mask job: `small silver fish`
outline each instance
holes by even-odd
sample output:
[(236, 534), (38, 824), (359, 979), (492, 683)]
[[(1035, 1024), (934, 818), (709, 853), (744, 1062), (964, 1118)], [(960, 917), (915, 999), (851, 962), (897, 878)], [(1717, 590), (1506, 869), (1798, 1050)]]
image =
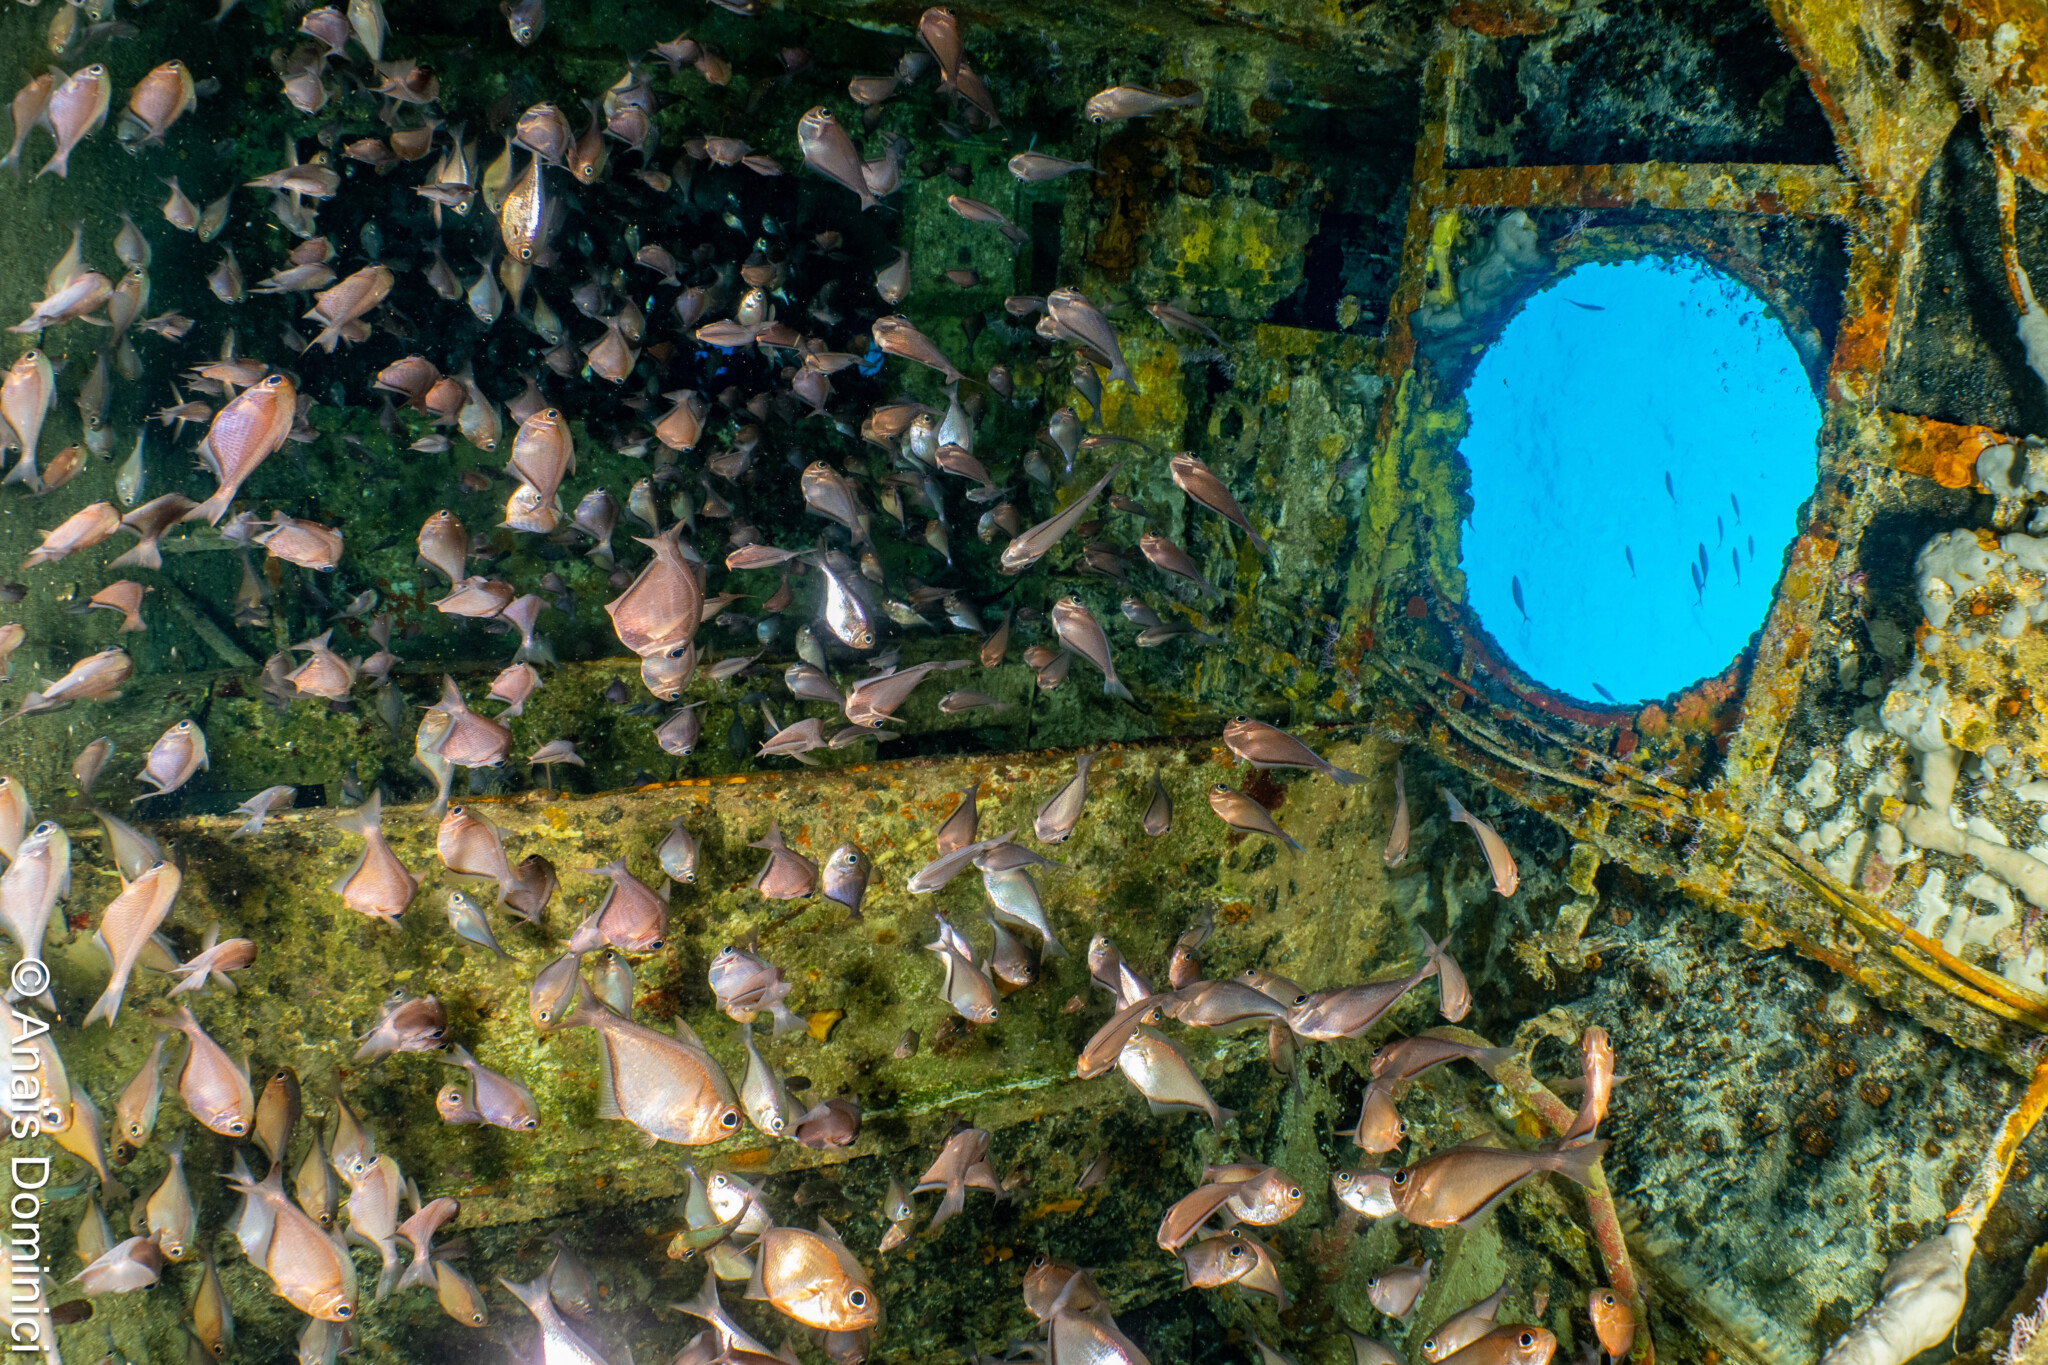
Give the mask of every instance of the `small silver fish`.
[(1086, 801), (1088, 771), (1096, 754), (1091, 752), (1077, 757), (1075, 775), (1039, 808), (1034, 818), (1034, 831), (1041, 842), (1062, 843), (1070, 837), (1079, 821)]
[(449, 894), (446, 908), (450, 926), (459, 938), (487, 949), (504, 959), (510, 956), (497, 941), (481, 908), (462, 891), (457, 890)]

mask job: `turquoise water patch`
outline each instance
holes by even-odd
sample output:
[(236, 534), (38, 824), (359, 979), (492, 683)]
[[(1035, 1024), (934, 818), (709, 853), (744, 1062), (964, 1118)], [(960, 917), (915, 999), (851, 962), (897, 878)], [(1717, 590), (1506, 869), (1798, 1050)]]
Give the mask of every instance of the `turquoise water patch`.
[(1814, 489), (1820, 406), (1787, 332), (1752, 289), (1698, 260), (1644, 260), (1579, 266), (1527, 301), (1482, 358), (1466, 391), (1470, 426), (1460, 450), (1470, 469), (1473, 509), (1461, 540), (1469, 606), (1512, 661), (1534, 680), (1581, 701), (1633, 703), (1661, 697), (1726, 668), (1764, 622), (1801, 503)]

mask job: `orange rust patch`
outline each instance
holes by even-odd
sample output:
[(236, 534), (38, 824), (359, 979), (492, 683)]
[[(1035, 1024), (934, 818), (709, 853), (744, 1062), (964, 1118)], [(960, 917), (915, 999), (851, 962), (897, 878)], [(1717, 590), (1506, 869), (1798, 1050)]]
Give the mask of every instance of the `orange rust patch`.
[(1891, 465), (1902, 472), (1929, 478), (1945, 488), (1969, 488), (1975, 481), (1975, 463), (1984, 450), (1994, 445), (2010, 442), (2013, 438), (1988, 427), (1948, 423), (1902, 416), (1894, 419)]
[(1492, 38), (1533, 35), (1549, 31), (1559, 22), (1557, 16), (1504, 0), (1458, 0), (1446, 14), (1448, 24)]
[(1048, 1216), (1069, 1214), (1077, 1211), (1084, 1205), (1084, 1200), (1077, 1197), (1043, 1203), (1032, 1210), (1027, 1216), (1034, 1219)]
[(726, 1164), (743, 1169), (755, 1169), (769, 1165), (773, 1156), (773, 1149), (766, 1146), (741, 1150), (731, 1154), (726, 1159)]

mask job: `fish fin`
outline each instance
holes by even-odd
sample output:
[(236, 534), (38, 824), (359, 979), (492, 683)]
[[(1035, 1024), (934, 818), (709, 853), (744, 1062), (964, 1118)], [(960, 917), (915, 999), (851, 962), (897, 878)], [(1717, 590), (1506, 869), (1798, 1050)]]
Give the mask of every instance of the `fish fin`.
[(1472, 1059), (1490, 1078), (1494, 1077), (1497, 1068), (1514, 1057), (1517, 1052), (1511, 1047), (1478, 1049)]
[(435, 1288), (436, 1279), (432, 1266), (432, 1258), (425, 1255), (415, 1254), (410, 1263), (397, 1280), (393, 1288), (400, 1291), (415, 1287)]
[(1456, 797), (1446, 788), (1440, 788), (1447, 805), (1450, 819), (1454, 822), (1471, 820), (1469, 814)]
[(965, 1183), (956, 1183), (947, 1185), (944, 1197), (928, 1224), (928, 1230), (935, 1231), (956, 1215), (964, 1211), (965, 1195)]
[(338, 829), (366, 837), (371, 831), (381, 831), (382, 797), (381, 788), (374, 788), (368, 800), (353, 810), (344, 812), (334, 817), (333, 822)]
[(1214, 1131), (1220, 1134), (1225, 1126), (1237, 1117), (1237, 1110), (1216, 1106), (1210, 1116)]
[(1510, 1182), (1475, 1209), (1456, 1222), (1456, 1226), (1468, 1229), (1475, 1227), (1501, 1202), (1511, 1193), (1546, 1168), (1533, 1166), (1530, 1171)]
[(108, 568), (135, 567), (160, 571), (163, 563), (156, 538), (146, 538), (108, 564)]
[(690, 1025), (679, 1015), (674, 1021), (674, 1031), (679, 1042), (702, 1051), (707, 1051), (701, 1039)]
[(202, 520), (211, 525), (216, 525), (224, 514), (238, 489), (233, 486), (224, 484), (212, 495), (196, 506), (180, 520)]
[(128, 973), (117, 971), (93, 1007), (79, 1024), (81, 1030), (98, 1019), (104, 1018), (110, 1027), (116, 1022), (128, 982)]
[(1135, 698), (1128, 688), (1117, 679), (1106, 675), (1102, 691), (1106, 695), (1113, 696), (1128, 701), (1135, 702)]
[(770, 1006), (774, 1021), (770, 1037), (777, 1037), (789, 1032), (801, 1030), (808, 1027), (807, 1020), (802, 1016), (796, 1015), (780, 1002), (776, 1000)]
[(1293, 851), (1298, 853), (1304, 851), (1303, 845), (1291, 835), (1282, 830), (1280, 836), (1287, 846)]
[(1325, 759), (1325, 769), (1328, 776), (1342, 786), (1352, 786), (1364, 784), (1368, 780), (1361, 774), (1330, 764)]
[(755, 1257), (751, 1263), (751, 1273), (743, 1297), (749, 1300), (762, 1301), (768, 1300), (769, 1296), (765, 1286), (762, 1268), (766, 1257)]
[(724, 1317), (724, 1313), (717, 1289), (717, 1276), (707, 1273), (696, 1291), (682, 1301), (670, 1303), (671, 1308), (710, 1323), (716, 1328)]
[(1592, 1168), (1611, 1144), (1607, 1139), (1594, 1140), (1553, 1149), (1549, 1154), (1553, 1163), (1549, 1168), (1582, 1186), (1590, 1185)]
[(598, 1117), (613, 1120), (622, 1120), (626, 1118), (617, 1101), (616, 1086), (609, 1040), (600, 1033), (600, 1049), (599, 1086), (597, 1108)]
[(330, 890), (337, 895), (344, 894), (349, 884), (363, 868), (369, 856), (369, 849), (365, 847), (350, 868), (330, 885)]
[(549, 1276), (545, 1272), (535, 1280), (525, 1283), (516, 1283), (500, 1275), (499, 1283), (515, 1296), (538, 1319), (541, 1313), (541, 1306), (546, 1304), (550, 1296)]

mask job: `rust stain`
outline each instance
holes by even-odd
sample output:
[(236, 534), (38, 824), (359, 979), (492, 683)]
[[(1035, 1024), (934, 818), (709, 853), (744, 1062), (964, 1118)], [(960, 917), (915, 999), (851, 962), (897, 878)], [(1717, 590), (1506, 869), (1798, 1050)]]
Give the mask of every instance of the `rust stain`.
[(1926, 477), (1947, 488), (1967, 488), (1975, 482), (1975, 467), (1978, 457), (1990, 446), (2012, 442), (2017, 439), (1988, 427), (1945, 423), (1901, 414), (1887, 414), (1892, 442), (1887, 464), (1902, 472)]
[(1535, 35), (1549, 31), (1560, 21), (1557, 15), (1545, 12), (1527, 3), (1515, 3), (1511, 0), (1458, 0), (1445, 15), (1447, 24), (1493, 38)]
[(1857, 204), (1858, 187), (1833, 167), (1763, 163), (1648, 163), (1486, 168), (1451, 172), (1430, 198), (1432, 208), (1563, 207), (1730, 211), (1770, 215), (1847, 216)]

